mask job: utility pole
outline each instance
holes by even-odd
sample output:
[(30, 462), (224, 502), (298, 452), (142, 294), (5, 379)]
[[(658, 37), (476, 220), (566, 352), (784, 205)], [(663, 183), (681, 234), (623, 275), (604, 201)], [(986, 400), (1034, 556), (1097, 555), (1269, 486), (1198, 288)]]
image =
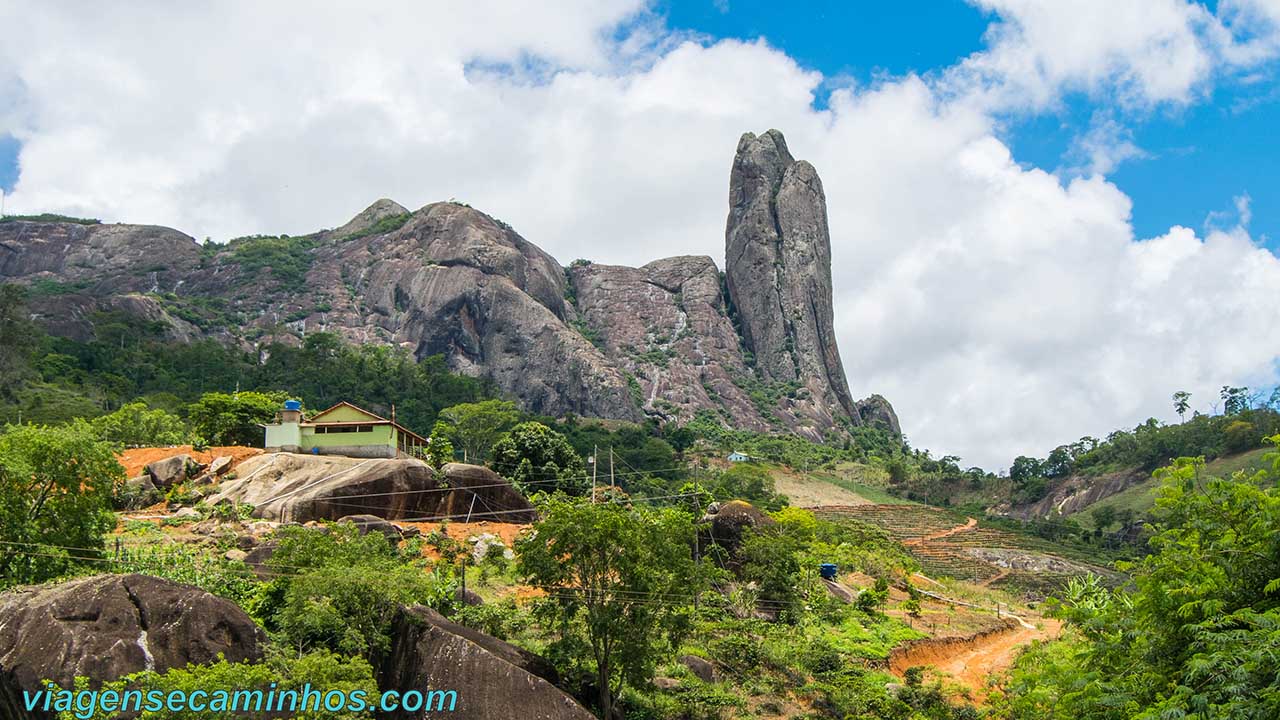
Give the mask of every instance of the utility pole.
[(596, 486), (598, 463), (597, 464), (598, 446), (593, 446), (593, 452), (590, 461), (592, 468), (592, 492), (591, 499), (592, 503), (596, 503)]
[(614, 474), (613, 449), (611, 445), (609, 449), (610, 459), (610, 482), (611, 488), (616, 489)]

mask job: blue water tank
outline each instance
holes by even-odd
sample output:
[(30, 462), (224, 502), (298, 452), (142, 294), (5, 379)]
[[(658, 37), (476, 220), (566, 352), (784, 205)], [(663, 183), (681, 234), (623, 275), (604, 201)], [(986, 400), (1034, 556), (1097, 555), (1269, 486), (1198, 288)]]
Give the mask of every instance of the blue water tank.
[(833, 580), (837, 577), (838, 567), (835, 563), (823, 563), (819, 565), (820, 576), (826, 580)]
[(301, 409), (301, 402), (296, 400), (287, 400), (284, 404), (284, 409), (291, 411), (297, 411)]

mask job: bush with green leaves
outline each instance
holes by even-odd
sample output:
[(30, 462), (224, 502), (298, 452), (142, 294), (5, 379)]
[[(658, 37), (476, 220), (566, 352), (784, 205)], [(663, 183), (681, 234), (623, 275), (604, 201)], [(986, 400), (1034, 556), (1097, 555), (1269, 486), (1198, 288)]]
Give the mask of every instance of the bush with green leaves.
[[(123, 694), (127, 690), (141, 691), (144, 698), (152, 690), (166, 696), (171, 692), (181, 692), (187, 697), (201, 690), (210, 707), (202, 711), (182, 710), (143, 711), (137, 720), (222, 720), (232, 716), (228, 711), (233, 694), (275, 691), (278, 698), (282, 692), (299, 692), (307, 685), (324, 693), (339, 691), (351, 696), (360, 691), (369, 709), (337, 712), (310, 708), (288, 715), (295, 720), (372, 720), (380, 695), (371, 665), (363, 658), (337, 656), (324, 649), (301, 655), (272, 652), (264, 661), (231, 663), (221, 658), (215, 663), (174, 668), (164, 672), (142, 671), (98, 686), (98, 678), (76, 677), (76, 690), (99, 689)], [(73, 710), (58, 714), (59, 720), (86, 720), (84, 713)], [(97, 711), (88, 720), (108, 720), (119, 716), (112, 712)], [(266, 717), (259, 714), (239, 712), (234, 718)], [(219, 706), (219, 697), (225, 697), (228, 707)]]
[(283, 392), (265, 392), (247, 391), (234, 393), (214, 392), (205, 394), (188, 406), (188, 416), (195, 432), (210, 442), (219, 445), (239, 445), (255, 447), (261, 446), (264, 440), (262, 424), (270, 423), (289, 396)]
[(131, 402), (113, 412), (93, 419), (90, 424), (101, 439), (129, 447), (178, 445), (186, 444), (192, 435), (181, 418), (162, 409), (151, 409), (145, 402)]
[(1280, 456), (1272, 454), (1273, 470), (1223, 479), (1202, 477), (1203, 458), (1182, 458), (1157, 474), (1162, 483), (1153, 516), (1152, 554), (1135, 563), (1122, 566), (1133, 575), (1133, 588), (1110, 589), (1093, 577), (1069, 584), (1059, 612), (1069, 625), (1069, 640), (1028, 651), (1016, 664), (995, 707), (997, 718), (1099, 719), (1120, 717), (1153, 718), (1280, 718), (1280, 538), (1280, 491), (1274, 480), (1280, 473)]
[(207, 549), (177, 544), (149, 544), (122, 548), (118, 557), (114, 557), (109, 569), (115, 572), (145, 574), (191, 585), (244, 606), (256, 596), (260, 585), (246, 563), (226, 559)]
[(260, 589), (259, 596), (248, 604), (251, 613), (300, 653), (321, 647), (346, 655), (368, 655), (389, 649), (391, 626), (402, 606), (425, 605), (448, 611), (453, 605), (455, 584), (446, 566), (430, 570), (419, 554), (417, 544), (402, 549), (392, 546), (383, 534), (374, 531), (361, 535), (361, 528), (352, 523), (334, 523), (319, 529), (286, 526), (277, 531), (277, 547), (267, 565), (277, 577)]
[(788, 501), (785, 495), (777, 494), (775, 481), (767, 468), (756, 463), (745, 462), (734, 465), (723, 473), (714, 481), (710, 483), (712, 492), (720, 501), (740, 499), (767, 510), (777, 510), (785, 506)]
[(529, 421), (515, 426), (494, 445), (491, 452), (490, 467), (514, 483), (518, 489), (528, 494), (560, 491), (570, 495), (583, 495), (591, 486), (584, 462), (564, 436), (539, 422)]
[(87, 422), (79, 421), (63, 426), (6, 426), (0, 437), (0, 540), (0, 587), (47, 580), (102, 559), (105, 536), (117, 523), (110, 509), (114, 488), (124, 480), (124, 471), (115, 458), (111, 444), (99, 440)]

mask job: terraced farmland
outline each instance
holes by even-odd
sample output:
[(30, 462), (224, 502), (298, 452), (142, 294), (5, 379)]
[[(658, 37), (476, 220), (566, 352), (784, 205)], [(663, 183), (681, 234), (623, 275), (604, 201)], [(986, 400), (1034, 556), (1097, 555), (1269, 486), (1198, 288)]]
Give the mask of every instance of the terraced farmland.
[(815, 515), (826, 520), (852, 519), (882, 528), (902, 544), (920, 564), (926, 575), (953, 578), (995, 586), (1043, 597), (1071, 577), (1089, 571), (1110, 574), (1106, 569), (1066, 558), (1056, 544), (1048, 540), (981, 525), (978, 521), (943, 509), (919, 505), (887, 504), (815, 507)]
[(944, 532), (966, 522), (964, 517), (941, 509), (922, 505), (888, 504), (867, 504), (865, 505), (827, 506), (812, 509), (816, 516), (826, 520), (852, 519), (868, 523), (883, 528), (899, 541), (918, 540), (934, 534)]

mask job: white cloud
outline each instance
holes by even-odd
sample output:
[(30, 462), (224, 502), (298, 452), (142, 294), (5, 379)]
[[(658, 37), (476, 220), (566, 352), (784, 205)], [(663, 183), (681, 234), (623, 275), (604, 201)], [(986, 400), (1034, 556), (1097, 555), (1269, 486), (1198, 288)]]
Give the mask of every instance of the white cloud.
[[(909, 76), (835, 91), (825, 111), (811, 105), (823, 79), (764, 42), (700, 41), (670, 33), (638, 3), (585, 1), (511, 10), (510, 4), (382, 4), (364, 14), (330, 11), (325, 4), (156, 5), (0, 4), (0, 24), (10, 30), (0, 50), (0, 126), (23, 139), (22, 174), (7, 206), (165, 224), (220, 239), (251, 232), (301, 232), (341, 223), (379, 196), (412, 206), (456, 196), (503, 219), (566, 263), (577, 256), (636, 264), (676, 252), (722, 255), (728, 172), (739, 133), (779, 127), (796, 155), (813, 161), (824, 179), (830, 208), (840, 346), (855, 393), (882, 392), (894, 402), (914, 443), (996, 468), (1020, 453), (1043, 454), (1055, 444), (1171, 412), (1167, 396), (1175, 389), (1190, 389), (1206, 410), (1220, 384), (1273, 382), (1280, 325), (1280, 262), (1248, 238), (1246, 212), (1199, 235), (1181, 226), (1149, 241), (1133, 238), (1129, 198), (1101, 175), (1138, 150), (1122, 123), (1127, 112), (1195, 102), (1216, 76), (1269, 57), (1264, 33), (1247, 39), (1197, 5), (1170, 0), (1070, 4), (983, 0), (996, 16), (989, 49), (932, 78)], [(1070, 179), (1018, 164), (998, 137), (1005, 115), (1051, 108), (1069, 91), (1122, 100), (1076, 144), (1085, 177)]]

